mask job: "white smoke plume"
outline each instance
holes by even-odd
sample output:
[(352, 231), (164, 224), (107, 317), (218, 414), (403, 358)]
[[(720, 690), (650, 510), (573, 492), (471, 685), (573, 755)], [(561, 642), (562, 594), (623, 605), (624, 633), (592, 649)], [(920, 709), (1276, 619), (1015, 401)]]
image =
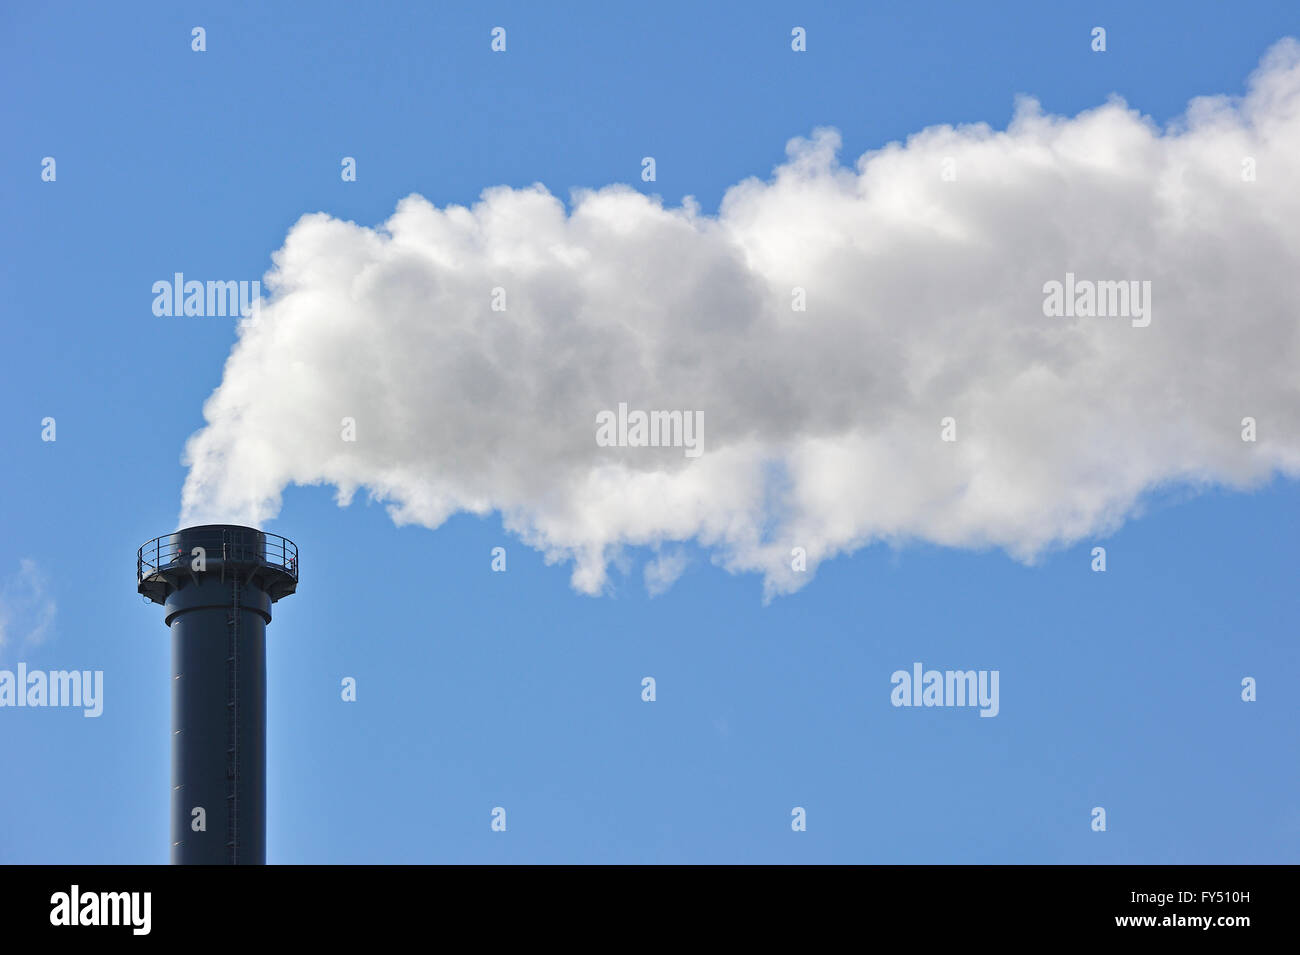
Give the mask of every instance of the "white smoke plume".
[[(394, 521), (436, 527), (455, 512), (500, 513), (508, 529), (553, 560), (573, 561), (573, 587), (599, 594), (624, 547), (651, 547), (646, 584), (658, 593), (683, 571), (689, 541), (727, 570), (762, 573), (768, 596), (801, 587), (819, 562), (877, 541), (1002, 548), (1019, 560), (1117, 528), (1157, 487), (1256, 486), (1276, 474), (1300, 475), (1300, 45), (1288, 38), (1268, 52), (1243, 98), (1196, 98), (1181, 119), (1162, 129), (1117, 99), (1072, 118), (1044, 115), (1033, 100), (1021, 101), (1009, 129), (933, 127), (841, 166), (833, 129), (792, 141), (771, 179), (737, 183), (710, 217), (689, 199), (678, 209), (619, 185), (575, 193), (569, 210), (544, 188), (488, 188), (474, 206), (438, 208), (413, 194), (377, 229), (315, 213), (298, 220), (275, 256), (259, 324), (243, 330), (188, 448), (182, 522), (229, 521), (258, 525), (278, 513), (285, 486), (331, 483), (345, 505), (359, 488), (387, 503)], [(599, 446), (596, 416), (623, 403), (630, 409), (696, 411), (703, 428), (698, 458), (678, 448)], [(1047, 317), (1045, 283), (1090, 280), (1150, 282), (1149, 325), (1116, 317)], [(1257, 441), (1243, 441), (1244, 417), (1256, 419)], [(792, 568), (793, 548), (807, 552), (807, 572)], [(945, 417), (955, 418), (955, 441), (940, 440)], [(342, 440), (343, 418), (355, 419), (355, 441)]]

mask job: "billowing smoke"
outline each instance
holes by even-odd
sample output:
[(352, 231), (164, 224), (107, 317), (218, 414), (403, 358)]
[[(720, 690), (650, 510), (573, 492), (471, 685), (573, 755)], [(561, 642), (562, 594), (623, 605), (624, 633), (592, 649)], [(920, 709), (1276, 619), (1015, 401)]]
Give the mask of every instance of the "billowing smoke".
[(188, 449), (182, 523), (215, 520), (259, 524), (278, 512), (286, 485), (330, 483), (346, 504), (359, 488), (387, 503), (394, 521), (436, 527), (455, 512), (500, 513), (508, 529), (553, 560), (573, 561), (573, 586), (597, 594), (624, 548), (647, 546), (646, 586), (658, 593), (700, 552), (728, 570), (761, 572), (769, 595), (801, 587), (821, 560), (879, 541), (1002, 548), (1018, 559), (1116, 528), (1153, 488), (1248, 487), (1300, 468), (1300, 45), (1289, 39), (1272, 48), (1241, 99), (1201, 98), (1165, 130), (1116, 100), (1072, 118), (1050, 117), (1025, 100), (1008, 129), (934, 127), (841, 166), (832, 129), (792, 141), (770, 180), (749, 179), (729, 189), (715, 217), (688, 201), (674, 209), (621, 185), (574, 194), (570, 209), (545, 189), (488, 188), (475, 206), (438, 208), (414, 194), (375, 230), (317, 213), (295, 223), (265, 280), (271, 294), (256, 325), (244, 329)]

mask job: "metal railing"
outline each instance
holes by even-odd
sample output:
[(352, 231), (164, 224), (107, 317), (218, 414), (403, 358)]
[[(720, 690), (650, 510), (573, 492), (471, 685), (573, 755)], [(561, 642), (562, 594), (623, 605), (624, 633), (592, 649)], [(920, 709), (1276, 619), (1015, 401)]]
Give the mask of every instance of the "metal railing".
[(288, 573), (296, 583), (298, 576), (298, 549), (292, 541), (272, 533), (236, 530), (226, 530), (177, 532), (152, 539), (139, 548), (137, 556), (137, 581), (141, 582), (162, 570), (187, 567), (194, 558), (193, 548), (203, 547), (205, 561), (212, 563), (219, 561), (272, 567)]

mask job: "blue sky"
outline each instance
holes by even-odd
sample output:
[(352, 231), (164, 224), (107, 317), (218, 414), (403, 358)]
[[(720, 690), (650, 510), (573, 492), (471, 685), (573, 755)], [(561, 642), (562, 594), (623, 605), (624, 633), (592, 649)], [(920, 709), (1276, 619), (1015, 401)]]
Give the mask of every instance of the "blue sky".
[[(328, 487), (291, 487), (270, 529), (299, 543), (303, 584), (269, 626), (268, 861), (283, 863), (492, 862), (1292, 863), (1300, 861), (1296, 750), (1299, 487), (1281, 478), (1253, 492), (1158, 490), (1118, 533), (1058, 550), (1029, 567), (1000, 552), (876, 544), (825, 563), (805, 588), (764, 604), (761, 577), (726, 573), (693, 547), (691, 567), (665, 595), (648, 597), (635, 569), (592, 598), (490, 518), (457, 515), (436, 531), (397, 526), (363, 495), (341, 510)], [(834, 5), (538, 5), (164, 4), (7, 7), (0, 15), (5, 86), (0, 296), (4, 302), (1, 580), (21, 588), (21, 561), (33, 561), (58, 612), (43, 642), (25, 645), (19, 618), (0, 649), (0, 667), (103, 669), (105, 713), (93, 721), (72, 710), (0, 710), (0, 862), (165, 863), (168, 849), (169, 647), (160, 612), (135, 594), (134, 548), (175, 527), (185, 470), (179, 458), (236, 338), (231, 322), (162, 320), (151, 313), (151, 283), (174, 274), (260, 277), (300, 214), (319, 211), (372, 226), (414, 191), (438, 205), (473, 202), (486, 186), (543, 183), (555, 194), (622, 181), (674, 205), (690, 194), (712, 213), (730, 184), (771, 173), (789, 138), (834, 125), (848, 158), (937, 123), (1006, 123), (1021, 92), (1068, 116), (1117, 94), (1162, 123), (1200, 94), (1237, 94), (1269, 45), (1300, 30), (1293, 3), (1193, 4), (890, 4), (848, 13)], [(1001, 713), (891, 707), (889, 674), (912, 665), (1001, 671)], [(488, 31), (508, 28), (509, 53), (492, 56)], [(358, 157), (358, 181), (340, 182), (339, 157)], [(790, 53), (792, 25), (808, 29), (808, 54)], [(1109, 31), (1104, 57), (1087, 46), (1094, 24)], [(1090, 548), (1107, 546), (1107, 573), (1090, 572)], [(657, 157), (657, 182), (640, 182), (640, 158)], [(342, 677), (358, 679), (358, 702), (340, 702)], [(508, 572), (490, 572), (494, 546), (508, 548)], [(1259, 679), (1258, 702), (1240, 701), (1244, 676)], [(40, 181), (41, 157), (57, 158), (57, 182)], [(207, 29), (207, 53), (189, 50), (194, 25)], [(1107, 808), (1107, 832), (1090, 830), (1091, 807)], [(507, 808), (508, 832), (489, 830), (494, 806)], [(39, 440), (43, 417), (57, 419), (57, 442)], [(807, 832), (790, 830), (794, 806), (807, 809)], [(657, 680), (657, 701), (641, 701), (642, 677)]]

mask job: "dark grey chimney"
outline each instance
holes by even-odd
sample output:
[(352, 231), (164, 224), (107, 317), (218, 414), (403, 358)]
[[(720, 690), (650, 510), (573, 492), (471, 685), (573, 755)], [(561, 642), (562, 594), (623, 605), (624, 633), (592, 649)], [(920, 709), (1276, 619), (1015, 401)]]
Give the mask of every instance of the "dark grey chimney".
[(165, 607), (172, 645), (172, 742), (171, 863), (176, 864), (265, 864), (266, 688), (265, 629), (271, 618), (271, 604), (296, 591), (298, 572), (297, 546), (283, 537), (236, 525), (201, 525), (151, 540), (137, 551), (138, 593)]

